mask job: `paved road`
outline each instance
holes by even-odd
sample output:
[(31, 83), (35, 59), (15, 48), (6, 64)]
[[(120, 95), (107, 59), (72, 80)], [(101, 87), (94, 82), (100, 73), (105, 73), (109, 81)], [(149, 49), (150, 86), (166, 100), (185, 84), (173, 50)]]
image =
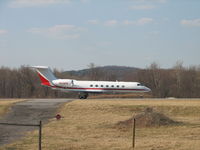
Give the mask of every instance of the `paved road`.
[[(48, 119), (52, 118), (56, 115), (56, 111), (58, 107), (64, 103), (72, 101), (73, 100), (61, 99), (30, 99), (32, 100), (28, 100), (21, 102), (17, 103), (13, 105), (10, 112), (0, 120), (0, 122), (13, 123), (33, 124), (38, 124), (41, 119), (43, 123), (47, 123)], [(28, 127), (12, 126), (0, 125), (0, 146), (10, 143), (23, 136), (24, 136), (25, 132), (37, 129), (37, 127)]]

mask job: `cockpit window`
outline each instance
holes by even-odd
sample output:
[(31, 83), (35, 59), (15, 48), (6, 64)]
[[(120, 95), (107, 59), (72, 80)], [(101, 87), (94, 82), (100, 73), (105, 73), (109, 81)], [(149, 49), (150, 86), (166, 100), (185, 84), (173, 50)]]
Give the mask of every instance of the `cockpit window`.
[(137, 86), (144, 86), (140, 83), (138, 83)]

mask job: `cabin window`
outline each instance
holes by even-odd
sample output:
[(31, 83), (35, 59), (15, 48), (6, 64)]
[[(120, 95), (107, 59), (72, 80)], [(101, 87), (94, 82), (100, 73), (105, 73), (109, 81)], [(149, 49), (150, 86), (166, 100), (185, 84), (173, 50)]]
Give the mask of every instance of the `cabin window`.
[(100, 86), (103, 87), (103, 85)]
[(117, 85), (117, 88), (119, 88), (119, 85)]
[(93, 85), (90, 85), (90, 87), (93, 87)]
[(98, 87), (98, 85), (94, 85), (97, 87)]
[(122, 89), (123, 88), (126, 86), (122, 85)]
[(109, 85), (106, 85), (106, 87), (109, 87)]
[(110, 86), (113, 87), (114, 87), (114, 85)]

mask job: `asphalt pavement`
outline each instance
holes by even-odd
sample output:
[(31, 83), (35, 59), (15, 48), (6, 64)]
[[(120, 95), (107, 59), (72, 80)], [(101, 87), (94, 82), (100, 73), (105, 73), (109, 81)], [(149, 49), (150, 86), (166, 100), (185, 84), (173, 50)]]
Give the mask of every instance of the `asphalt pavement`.
[[(41, 120), (43, 124), (47, 123), (49, 118), (54, 118), (56, 115), (57, 109), (64, 103), (72, 101), (73, 100), (65, 99), (30, 99), (22, 102), (17, 103), (11, 107), (10, 111), (0, 120), (1, 123), (7, 123), (26, 124), (38, 124), (40, 120)], [(37, 130), (37, 127), (16, 126), (4, 125), (0, 125), (0, 146), (10, 143), (22, 137), (26, 134), (27, 131)]]

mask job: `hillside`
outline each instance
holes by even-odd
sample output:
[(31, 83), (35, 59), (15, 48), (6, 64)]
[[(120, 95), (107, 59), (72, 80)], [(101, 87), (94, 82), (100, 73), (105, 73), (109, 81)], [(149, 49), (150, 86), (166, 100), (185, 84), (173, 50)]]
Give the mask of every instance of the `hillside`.
[[(113, 80), (121, 80), (126, 79), (124, 78), (128, 76), (126, 75), (134, 74), (139, 70), (141, 69), (133, 67), (119, 66), (104, 66), (100, 67), (96, 67), (91, 69), (75, 70), (67, 71), (63, 72), (63, 75), (67, 75), (79, 78), (91, 78), (91, 76), (94, 76), (94, 74), (99, 77), (96, 79)], [(108, 78), (103, 78), (103, 76), (105, 76)], [(93, 77), (92, 77), (93, 80), (95, 78)]]

